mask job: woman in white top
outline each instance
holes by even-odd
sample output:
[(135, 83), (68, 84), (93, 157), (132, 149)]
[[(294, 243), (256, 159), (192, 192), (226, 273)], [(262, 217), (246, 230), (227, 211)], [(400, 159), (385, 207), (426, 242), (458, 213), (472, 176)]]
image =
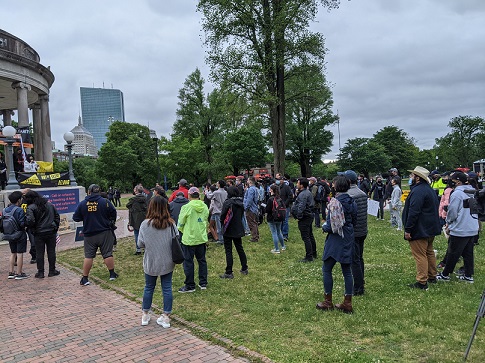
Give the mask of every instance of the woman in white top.
[(145, 248), (143, 267), (145, 274), (145, 285), (142, 306), (143, 313), (142, 318), (142, 325), (147, 325), (150, 320), (150, 311), (152, 303), (154, 289), (156, 285), (157, 277), (160, 276), (163, 299), (163, 314), (157, 319), (157, 323), (165, 328), (170, 327), (170, 315), (172, 311), (172, 304), (173, 300), (172, 291), (172, 275), (175, 265), (172, 260), (172, 237), (179, 234), (173, 219), (170, 216), (167, 199), (159, 196), (154, 196), (150, 201), (147, 212), (146, 218), (142, 223), (139, 230), (138, 243), (140, 247)]

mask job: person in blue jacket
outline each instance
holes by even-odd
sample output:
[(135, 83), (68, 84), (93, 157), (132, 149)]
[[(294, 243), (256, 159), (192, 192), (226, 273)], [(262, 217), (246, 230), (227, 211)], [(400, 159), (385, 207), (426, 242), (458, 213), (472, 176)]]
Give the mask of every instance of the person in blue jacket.
[(83, 222), (84, 245), (84, 252), (83, 275), (79, 285), (85, 286), (90, 284), (88, 277), (93, 264), (93, 260), (96, 255), (98, 247), (110, 274), (109, 280), (115, 280), (118, 276), (114, 269), (113, 247), (114, 237), (114, 226), (117, 214), (116, 209), (110, 201), (100, 195), (100, 187), (94, 183), (88, 187), (88, 194), (84, 200), (80, 202), (73, 215), (73, 220), (77, 222)]
[[(350, 182), (345, 176), (341, 175), (336, 177), (333, 181), (333, 185), (335, 189), (336, 196), (329, 201), (327, 219), (322, 227), (323, 231), (328, 233), (326, 238), (323, 256), (323, 265), (322, 269), (323, 273), (324, 293), (325, 300), (317, 304), (316, 308), (322, 310), (332, 310), (334, 307), (346, 313), (352, 313), (353, 279), (351, 266), (353, 255), (354, 233), (353, 225), (357, 218), (357, 206), (354, 200), (347, 192), (350, 187)], [(338, 261), (340, 263), (344, 280), (345, 291), (344, 302), (341, 304), (333, 304), (332, 299), (333, 282), (332, 269)]]

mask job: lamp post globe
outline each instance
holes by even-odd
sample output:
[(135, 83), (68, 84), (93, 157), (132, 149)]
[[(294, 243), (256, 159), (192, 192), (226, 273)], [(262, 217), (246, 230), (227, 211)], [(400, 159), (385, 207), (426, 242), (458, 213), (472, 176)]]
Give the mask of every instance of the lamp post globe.
[(2, 131), (3, 135), (10, 138), (14, 137), (16, 133), (16, 129), (13, 127), (9, 125), (7, 126), (5, 126)]

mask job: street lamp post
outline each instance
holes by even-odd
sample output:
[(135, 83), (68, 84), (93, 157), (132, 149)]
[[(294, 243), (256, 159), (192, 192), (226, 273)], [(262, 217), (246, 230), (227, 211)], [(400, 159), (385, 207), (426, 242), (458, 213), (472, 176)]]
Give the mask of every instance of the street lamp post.
[(70, 185), (73, 186), (77, 186), (77, 184), (74, 176), (72, 162), (72, 146), (73, 148), (72, 141), (73, 143), (75, 137), (73, 133), (71, 132), (66, 132), (63, 136), (63, 137), (67, 144), (66, 146), (68, 151), (69, 169), (69, 175)]
[(436, 160), (436, 170), (438, 170), (438, 160), (439, 158), (437, 154), (435, 158)]
[(15, 141), (14, 137), (16, 133), (16, 129), (11, 126), (5, 126), (2, 132), (5, 137), (5, 142), (7, 143), (8, 169), (8, 177), (6, 189), (8, 190), (12, 190), (21, 189), (16, 178), (15, 175), (13, 160), (13, 144)]

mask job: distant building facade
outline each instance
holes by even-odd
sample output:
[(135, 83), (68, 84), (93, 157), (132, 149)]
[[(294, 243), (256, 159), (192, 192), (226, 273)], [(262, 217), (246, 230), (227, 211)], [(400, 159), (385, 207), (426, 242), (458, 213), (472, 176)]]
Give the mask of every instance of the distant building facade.
[(80, 89), (82, 118), (84, 127), (91, 133), (94, 138), (96, 146), (98, 150), (107, 140), (106, 135), (112, 122), (117, 121), (125, 121), (123, 93), (119, 90), (115, 89), (95, 88), (89, 88), (81, 87)]
[[(79, 116), (78, 125), (70, 131), (74, 134), (74, 140), (72, 143), (72, 152), (74, 155), (87, 156), (97, 157), (97, 150), (94, 138), (91, 132), (90, 132), (84, 127), (81, 116)], [(67, 151), (67, 147), (65, 145), (65, 151)]]

